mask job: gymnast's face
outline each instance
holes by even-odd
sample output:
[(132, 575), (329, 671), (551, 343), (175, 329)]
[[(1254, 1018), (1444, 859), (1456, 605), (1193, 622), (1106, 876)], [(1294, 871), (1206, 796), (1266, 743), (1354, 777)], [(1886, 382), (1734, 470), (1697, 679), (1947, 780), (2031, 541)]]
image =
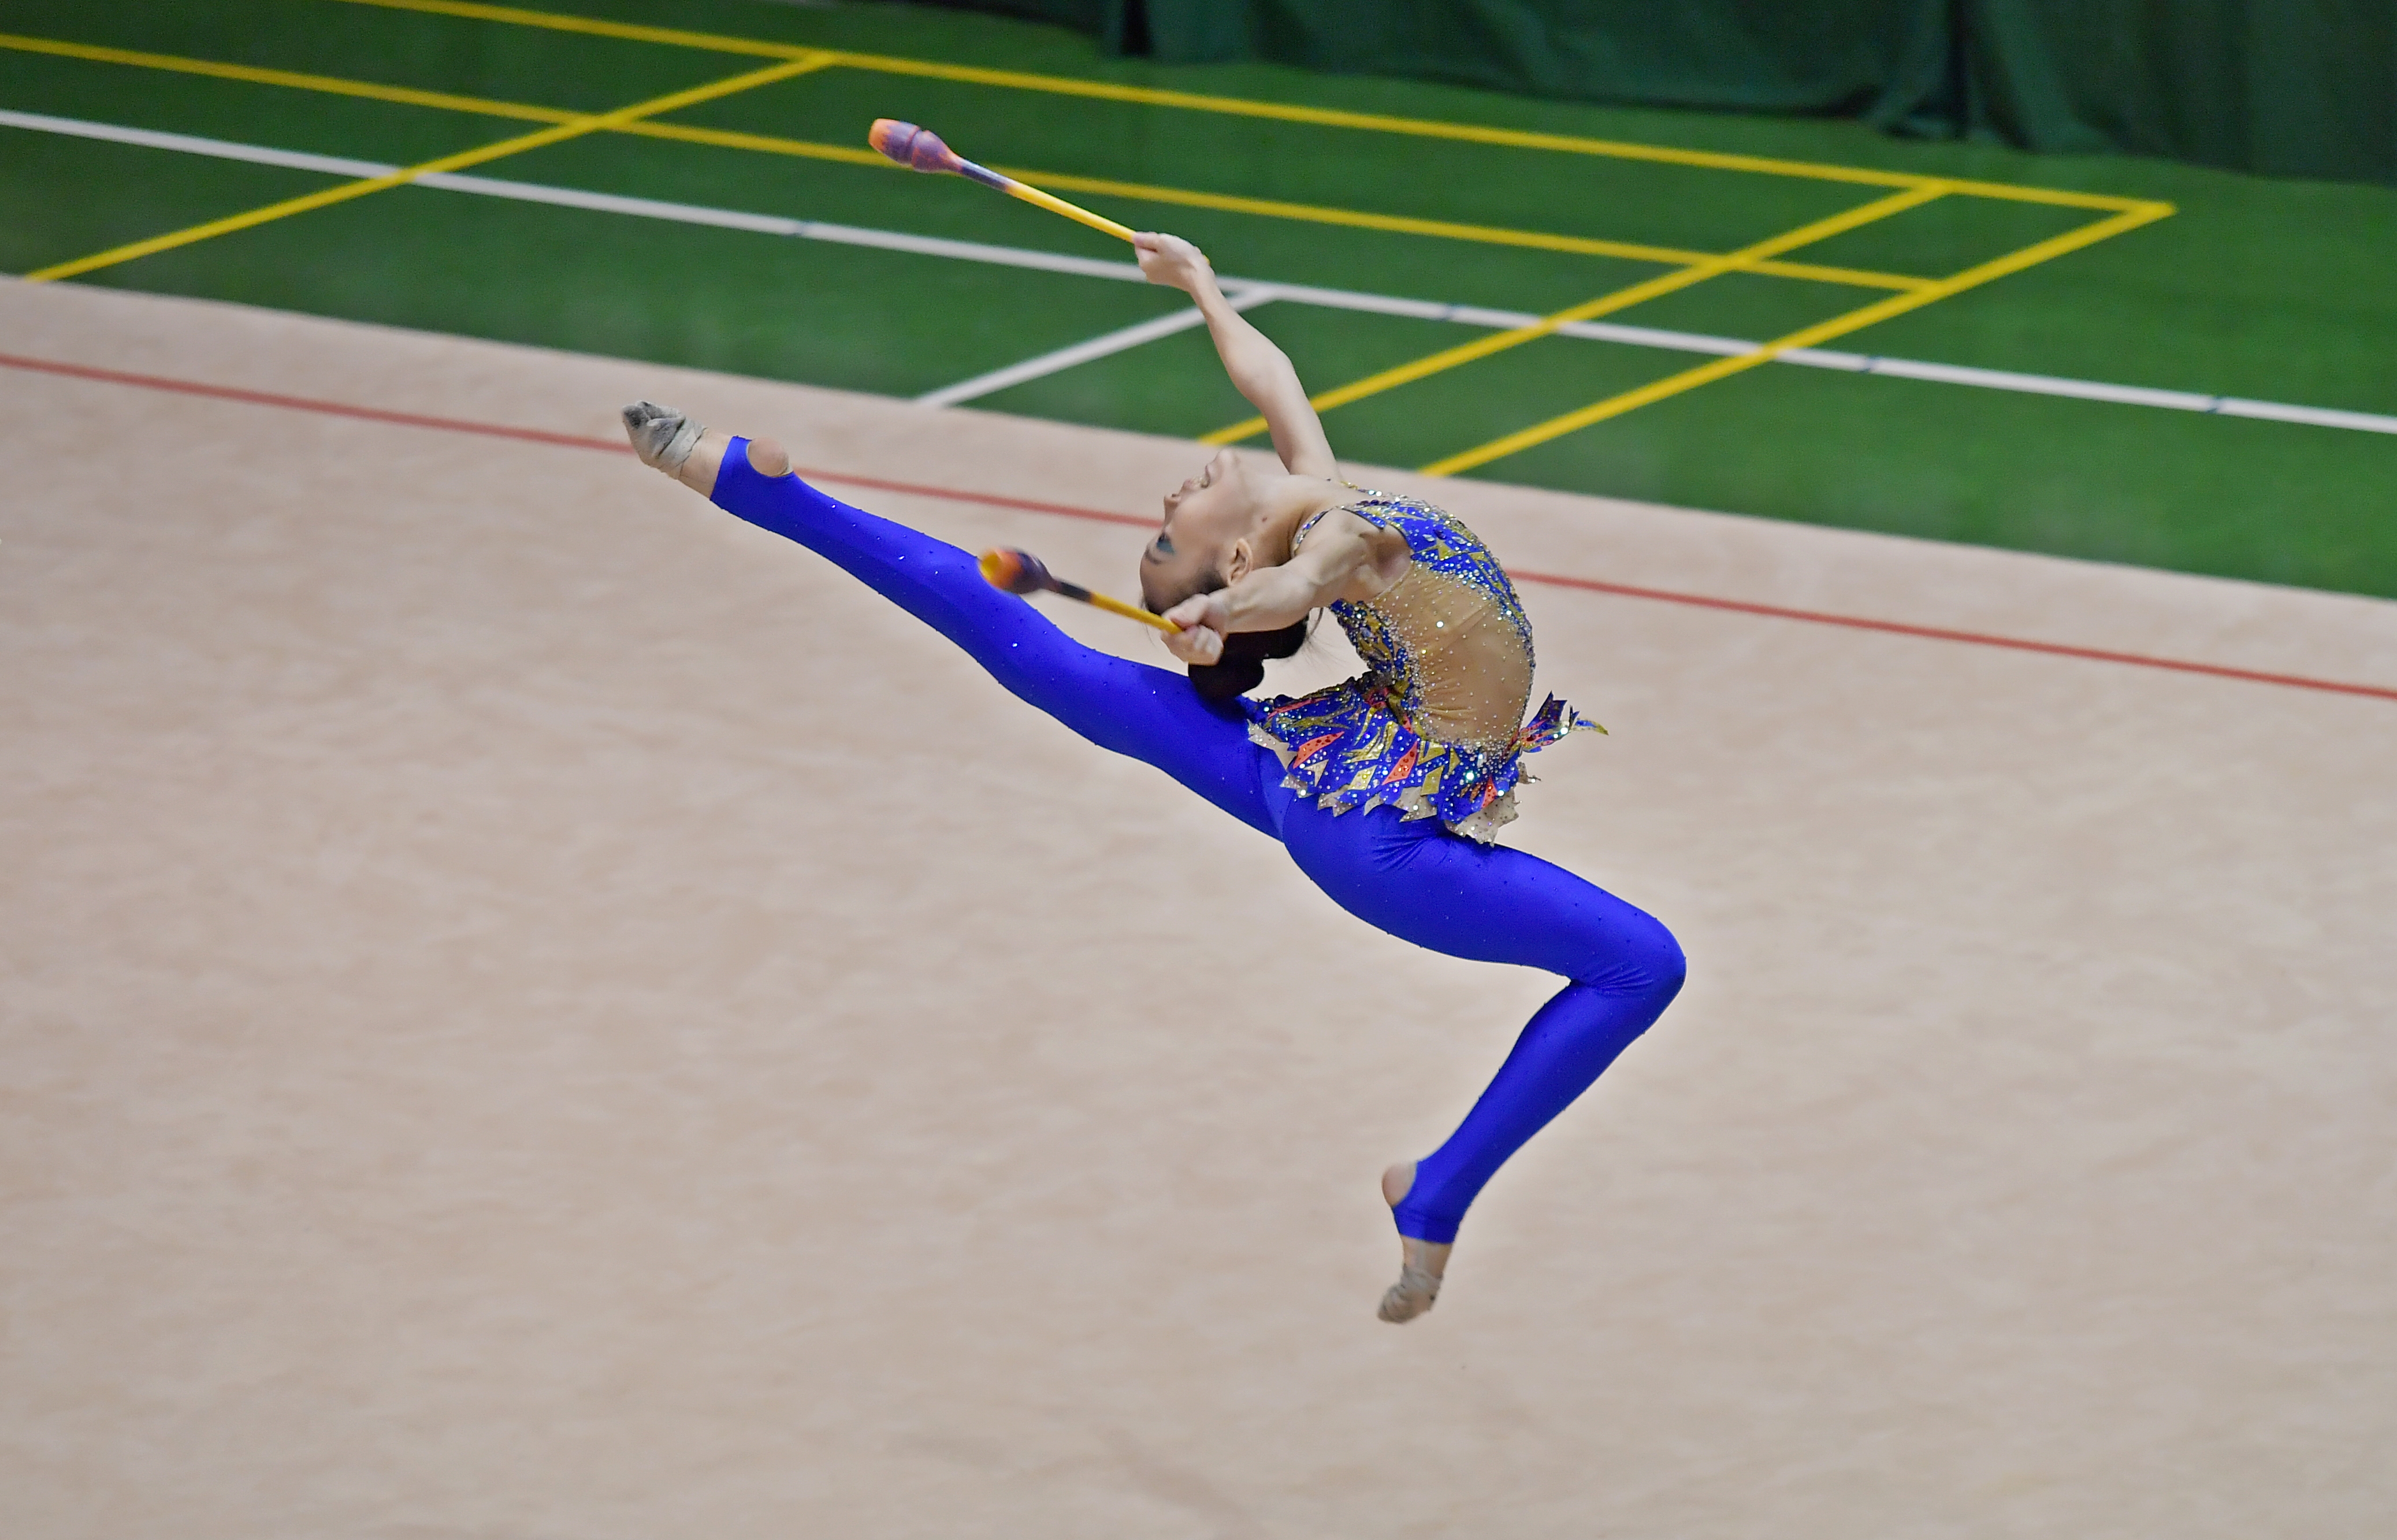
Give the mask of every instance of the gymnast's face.
[(1228, 448), (1220, 450), (1195, 475), (1163, 498), (1164, 521), (1143, 554), (1140, 588), (1149, 608), (1160, 611), (1220, 582), (1235, 582), (1250, 569), (1260, 504), (1258, 488), (1242, 457)]

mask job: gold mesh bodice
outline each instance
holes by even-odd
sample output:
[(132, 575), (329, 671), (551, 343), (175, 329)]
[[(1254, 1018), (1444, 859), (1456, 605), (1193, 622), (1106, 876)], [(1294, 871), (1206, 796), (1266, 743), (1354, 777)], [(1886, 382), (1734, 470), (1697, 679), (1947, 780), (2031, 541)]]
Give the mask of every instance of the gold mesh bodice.
[[(1371, 601), (1333, 603), (1330, 609), (1409, 727), (1428, 738), (1491, 748), (1512, 743), (1522, 723), (1532, 684), (1533, 657), (1530, 626), (1511, 584), (1490, 550), (1455, 517), (1426, 503), (1371, 494), (1344, 509), (1406, 540), (1412, 564), (1396, 583)], [(1292, 541), (1293, 553), (1324, 513), (1303, 523)]]
[(1513, 743), (1529, 703), (1533, 666), (1526, 637), (1487, 592), (1416, 564), (1380, 596), (1359, 608), (1373, 610), (1379, 633), (1399, 645), (1391, 650), (1403, 659), (1405, 679), (1393, 678), (1413, 730), (1429, 738), (1492, 748)]

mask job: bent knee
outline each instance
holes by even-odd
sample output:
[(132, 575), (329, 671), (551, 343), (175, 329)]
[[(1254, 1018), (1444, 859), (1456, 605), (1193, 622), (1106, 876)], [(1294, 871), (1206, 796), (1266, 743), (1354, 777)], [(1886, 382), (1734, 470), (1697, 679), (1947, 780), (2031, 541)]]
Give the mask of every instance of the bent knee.
[(1604, 953), (1592, 959), (1591, 967), (1576, 976), (1576, 981), (1604, 989), (1610, 994), (1651, 996), (1660, 1007), (1676, 997), (1686, 979), (1686, 957), (1677, 939), (1662, 922), (1636, 910), (1625, 922)]
[(750, 465), (757, 474), (770, 478), (778, 478), (790, 473), (792, 465), (788, 453), (774, 439), (752, 437), (747, 444), (745, 453)]
[(1659, 922), (1655, 926), (1654, 957), (1650, 966), (1656, 978), (1656, 987), (1662, 998), (1668, 1000), (1678, 994), (1686, 981), (1687, 971), (1686, 957), (1677, 939)]

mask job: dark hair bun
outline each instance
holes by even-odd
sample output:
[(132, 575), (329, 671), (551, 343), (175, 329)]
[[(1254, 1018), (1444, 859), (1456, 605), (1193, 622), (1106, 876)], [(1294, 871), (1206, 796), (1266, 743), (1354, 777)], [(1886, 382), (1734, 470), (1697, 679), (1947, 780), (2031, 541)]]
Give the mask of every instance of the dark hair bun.
[(1226, 636), (1221, 659), (1216, 663), (1189, 665), (1187, 674), (1201, 697), (1211, 701), (1229, 700), (1256, 688), (1264, 679), (1264, 660), (1292, 657), (1306, 643), (1309, 626), (1304, 619), (1279, 630), (1265, 632), (1237, 632)]

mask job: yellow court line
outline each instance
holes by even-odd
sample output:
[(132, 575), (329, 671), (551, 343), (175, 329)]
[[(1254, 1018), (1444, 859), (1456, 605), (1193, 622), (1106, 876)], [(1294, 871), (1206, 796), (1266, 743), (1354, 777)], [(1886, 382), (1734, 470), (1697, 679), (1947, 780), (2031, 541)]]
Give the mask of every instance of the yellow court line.
[(850, 146), (677, 123), (664, 123), (645, 120), (616, 130), (630, 135), (710, 146), (890, 170), (904, 169), (879, 153), (862, 145)]
[[(1228, 114), (1647, 162), (1893, 187), (1915, 187), (1936, 181), (1948, 193), (2097, 208), (2128, 209), (2139, 200), (2106, 194), (1932, 177), (1920, 174), (1615, 141), (1204, 94), (834, 49), (838, 63), (860, 70)], [(344, 0), (351, 4), (716, 51), (782, 58), (803, 50), (797, 46), (709, 33), (647, 26), (462, 0)]]
[[(1386, 369), (1309, 398), (1319, 413), (1554, 334), (1563, 325), (1596, 318), (1692, 286), (1755, 260), (1792, 249), (1921, 206), (1946, 194), (1944, 188), (1935, 184), (1903, 191), (1769, 238), (1736, 252), (1712, 258), (1604, 295), (1520, 328), (1508, 329)], [(1265, 419), (1258, 416), (1203, 435), (1198, 442), (1218, 445), (1239, 442), (1266, 428)]]
[[(990, 168), (1025, 181), (1066, 191), (1264, 217), (1521, 248), (1680, 265), (1713, 260), (1714, 253), (1634, 243), (1424, 219), (1086, 177), (1031, 168), (995, 166)], [(623, 130), (649, 137), (880, 167), (891, 164), (877, 152), (767, 135), (649, 121)], [(1778, 276), (1849, 286), (1910, 290), (1936, 281), (1923, 276), (1814, 264), (1766, 261), (1737, 263), (1744, 270)]]
[[(1678, 264), (1705, 261), (1713, 254), (1650, 245), (1414, 218), (1001, 167), (995, 168), (1038, 185), (1164, 204), (1305, 221), (1576, 254)], [(0, 33), (0, 47), (495, 116), (564, 125), (588, 115), (572, 111), (194, 59)], [(870, 149), (643, 119), (615, 126), (612, 132), (896, 170), (896, 167)], [(1746, 264), (1749, 270), (1777, 277), (1908, 291), (1935, 281), (1927, 277), (1803, 263), (1768, 261)]]
[(1747, 354), (1720, 358), (1423, 466), (1426, 474), (1454, 475), (1763, 364), (1793, 349), (1813, 347), (2173, 214), (2175, 206), (2165, 203), (2147, 204), (1953, 275), (1923, 291), (1895, 296), (1774, 340)]
[(648, 114), (676, 110), (824, 68), (829, 60), (814, 59), (787, 61), (712, 84), (682, 90), (604, 114), (582, 117), (535, 132), (291, 199), (119, 247), (23, 275), (27, 282), (45, 282), (67, 278), (400, 186), (426, 174), (456, 170), (615, 127)]
[(445, 0), (353, 0), (382, 8), (492, 21), (584, 34), (738, 54), (777, 58), (824, 51), (767, 40), (614, 21), (566, 13)]
[(336, 77), (14, 34), (0, 33), (0, 49), (145, 68), (486, 115), (565, 124), (584, 115), (576, 113)]
[[(1005, 174), (1065, 190), (1260, 216), (1577, 254), (1679, 264), (1713, 261), (1715, 254), (1670, 248), (1409, 217), (1361, 212), (1320, 206), (1187, 191), (1041, 171), (992, 167)], [(1760, 261), (1734, 263), (1742, 269), (1777, 275), (1860, 287), (1910, 289), (1936, 281), (1918, 276), (1797, 263)]]

